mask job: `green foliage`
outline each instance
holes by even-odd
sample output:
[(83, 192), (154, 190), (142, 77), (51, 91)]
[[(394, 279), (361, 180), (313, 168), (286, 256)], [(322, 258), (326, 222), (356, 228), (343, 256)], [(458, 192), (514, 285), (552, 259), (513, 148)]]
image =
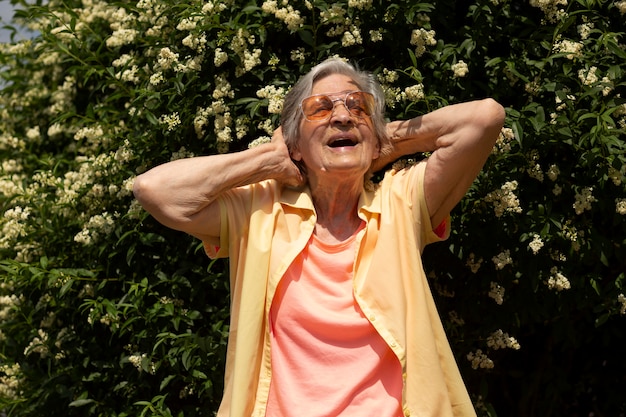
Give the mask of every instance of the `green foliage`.
[(142, 211), (130, 194), (134, 176), (159, 163), (187, 156), (240, 150), (277, 128), (282, 97), (297, 78), (326, 57), (338, 55), (376, 73), (385, 89), (389, 119), (410, 118), (450, 103), (491, 96), (507, 107), (507, 124), (485, 169), (453, 215), (453, 234), (447, 243), (427, 248), (425, 260), (437, 301), (464, 376), (481, 415), (541, 416), (618, 415), (625, 413), (626, 366), (619, 348), (625, 343), (626, 203), (625, 87), (626, 53), (623, 24), (626, 2), (599, 0), (384, 1), (378, 0), (264, 2), (260, 1), (155, 2), (53, 0), (28, 6), (24, 1), (14, 20), (37, 31), (34, 39), (0, 45), (0, 215), (0, 409), (11, 416), (202, 416), (218, 409), (228, 328), (228, 263), (208, 261), (199, 242), (159, 225)]

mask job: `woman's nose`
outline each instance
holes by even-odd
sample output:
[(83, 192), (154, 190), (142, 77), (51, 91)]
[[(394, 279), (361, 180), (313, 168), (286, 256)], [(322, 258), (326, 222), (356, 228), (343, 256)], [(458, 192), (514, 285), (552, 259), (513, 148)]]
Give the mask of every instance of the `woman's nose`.
[(333, 111), (331, 117), (331, 121), (334, 123), (339, 123), (344, 124), (352, 121), (353, 115), (352, 115), (343, 101), (339, 100), (340, 101), (334, 103)]

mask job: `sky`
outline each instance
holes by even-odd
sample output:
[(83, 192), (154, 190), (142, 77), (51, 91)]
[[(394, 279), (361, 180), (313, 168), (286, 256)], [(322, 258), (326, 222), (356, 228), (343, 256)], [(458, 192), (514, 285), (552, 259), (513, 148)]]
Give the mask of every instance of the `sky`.
[[(13, 13), (13, 9), (14, 7), (9, 0), (0, 0), (0, 42), (10, 42), (10, 37), (11, 31), (2, 27), (8, 24), (10, 24)], [(16, 39), (18, 40), (27, 37), (27, 35), (22, 36), (18, 35)]]

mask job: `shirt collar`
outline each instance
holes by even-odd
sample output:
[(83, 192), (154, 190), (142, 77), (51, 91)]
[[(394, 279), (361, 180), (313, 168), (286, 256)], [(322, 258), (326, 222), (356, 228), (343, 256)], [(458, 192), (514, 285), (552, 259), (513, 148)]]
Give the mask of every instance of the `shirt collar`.
[[(306, 185), (298, 188), (293, 187), (283, 186), (279, 202), (284, 205), (300, 209), (309, 210), (315, 212), (315, 208), (312, 200), (310, 188)], [(359, 200), (359, 212), (364, 211), (372, 213), (381, 213), (381, 208), (380, 193), (377, 192), (378, 187), (374, 186), (371, 190), (367, 189), (362, 190)]]

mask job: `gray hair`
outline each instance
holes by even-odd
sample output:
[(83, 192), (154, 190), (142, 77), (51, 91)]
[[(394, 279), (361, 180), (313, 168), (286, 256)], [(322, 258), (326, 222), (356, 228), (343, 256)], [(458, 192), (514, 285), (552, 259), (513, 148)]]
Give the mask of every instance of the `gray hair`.
[(281, 120), (282, 130), (285, 142), (290, 150), (295, 149), (300, 139), (299, 128), (303, 115), (300, 109), (300, 105), (303, 99), (311, 95), (313, 84), (317, 81), (328, 76), (336, 74), (345, 75), (351, 78), (361, 91), (371, 93), (375, 100), (375, 108), (371, 118), (375, 134), (378, 139), (381, 153), (385, 155), (390, 149), (391, 143), (386, 131), (386, 122), (384, 118), (385, 104), (384, 92), (372, 73), (358, 70), (352, 65), (338, 58), (329, 58), (311, 69), (311, 71), (299, 79), (285, 97), (281, 114)]

